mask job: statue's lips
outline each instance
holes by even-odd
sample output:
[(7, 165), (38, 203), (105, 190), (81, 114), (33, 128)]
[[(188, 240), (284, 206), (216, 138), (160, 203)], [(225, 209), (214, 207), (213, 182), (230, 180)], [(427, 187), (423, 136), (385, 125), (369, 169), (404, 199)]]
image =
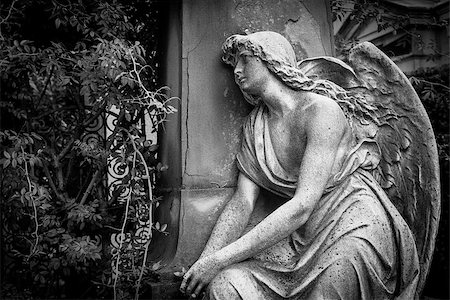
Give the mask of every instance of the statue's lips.
[(241, 84), (245, 82), (246, 80), (246, 78), (244, 77), (239, 77), (241, 78), (236, 78), (236, 82), (239, 84)]

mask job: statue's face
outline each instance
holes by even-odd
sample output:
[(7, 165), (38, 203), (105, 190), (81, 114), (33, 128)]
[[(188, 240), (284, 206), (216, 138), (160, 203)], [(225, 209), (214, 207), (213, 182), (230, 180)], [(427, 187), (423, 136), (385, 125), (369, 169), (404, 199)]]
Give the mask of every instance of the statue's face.
[(239, 54), (237, 62), (234, 69), (235, 81), (240, 86), (241, 90), (251, 95), (258, 95), (267, 79), (269, 71), (261, 59), (257, 57), (252, 55), (249, 51), (244, 51)]

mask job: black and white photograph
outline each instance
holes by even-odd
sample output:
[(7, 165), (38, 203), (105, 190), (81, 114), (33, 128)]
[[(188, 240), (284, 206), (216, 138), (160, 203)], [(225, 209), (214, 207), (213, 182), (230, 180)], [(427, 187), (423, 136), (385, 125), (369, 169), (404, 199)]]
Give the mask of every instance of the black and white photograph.
[(1, 0), (0, 5), (0, 300), (86, 299), (137, 300), (339, 300), (450, 300), (449, 268), (450, 104), (450, 0)]

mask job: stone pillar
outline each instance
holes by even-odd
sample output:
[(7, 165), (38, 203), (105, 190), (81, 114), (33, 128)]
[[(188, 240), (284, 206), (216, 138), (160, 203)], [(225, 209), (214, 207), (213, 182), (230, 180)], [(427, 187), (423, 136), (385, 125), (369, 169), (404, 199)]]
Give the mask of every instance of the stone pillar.
[[(166, 60), (167, 82), (177, 85), (175, 94), (181, 98), (178, 118), (173, 118), (166, 126), (170, 134), (164, 136), (162, 159), (166, 161), (173, 170), (166, 178), (166, 185), (171, 186), (173, 191), (168, 202), (172, 208), (166, 206), (171, 212), (165, 214), (169, 219), (172, 231), (178, 226), (178, 232), (171, 232), (172, 241), (168, 243), (177, 247), (165, 253), (176, 253), (171, 265), (175, 268), (188, 267), (198, 258), (205, 244), (223, 206), (234, 190), (237, 174), (235, 155), (240, 145), (241, 124), (252, 108), (244, 100), (234, 81), (232, 69), (221, 61), (221, 45), (229, 35), (266, 30), (275, 31), (285, 36), (294, 46), (298, 59), (312, 56), (333, 55), (331, 21), (328, 0), (243, 0), (239, 1), (203, 0), (179, 2), (179, 13), (170, 21), (179, 25), (179, 31), (172, 28), (168, 41), (170, 54)], [(178, 38), (180, 42), (174, 42), (172, 38)], [(166, 247), (159, 243), (160, 248)]]

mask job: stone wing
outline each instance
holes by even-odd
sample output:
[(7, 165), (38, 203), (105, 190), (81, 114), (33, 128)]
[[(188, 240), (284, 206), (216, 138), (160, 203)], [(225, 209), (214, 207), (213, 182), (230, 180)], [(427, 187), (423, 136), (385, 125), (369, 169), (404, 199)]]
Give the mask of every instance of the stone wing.
[(321, 57), (306, 60), (299, 63), (299, 67), (304, 71), (306, 76), (330, 80), (349, 91), (362, 95), (366, 102), (376, 108), (373, 112), (374, 116), (370, 119), (356, 112), (352, 121), (352, 126), (358, 138), (370, 137), (376, 140), (381, 150), (382, 155), (380, 164), (373, 174), (410, 227), (414, 235), (421, 266), (421, 274), (418, 287), (419, 293), (423, 287), (431, 261), (440, 213), (440, 199), (439, 170), (437, 149), (434, 134), (429, 119), (421, 102), (406, 76), (402, 72), (386, 55), (372, 44), (365, 42), (354, 47), (350, 52), (348, 59), (348, 65), (334, 58)]

